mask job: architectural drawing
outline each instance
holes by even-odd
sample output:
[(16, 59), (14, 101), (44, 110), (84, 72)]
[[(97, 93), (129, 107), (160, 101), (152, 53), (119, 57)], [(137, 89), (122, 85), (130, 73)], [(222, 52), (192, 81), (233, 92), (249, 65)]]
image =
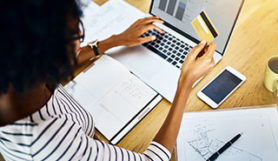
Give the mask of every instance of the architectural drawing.
[[(203, 126), (200, 124), (195, 126), (194, 133), (195, 138), (190, 139), (192, 140), (187, 140), (187, 142), (185, 142), (191, 146), (204, 160), (206, 160), (213, 154), (221, 148), (228, 140), (220, 140), (215, 137), (214, 137), (213, 133), (215, 133), (216, 129), (210, 129), (205, 126)], [(244, 150), (239, 147), (237, 147), (232, 145), (232, 146), (219, 156), (219, 161), (222, 160), (234, 159), (235, 160), (243, 159), (243, 157), (245, 161), (263, 161), (262, 157), (259, 156), (255, 154)]]

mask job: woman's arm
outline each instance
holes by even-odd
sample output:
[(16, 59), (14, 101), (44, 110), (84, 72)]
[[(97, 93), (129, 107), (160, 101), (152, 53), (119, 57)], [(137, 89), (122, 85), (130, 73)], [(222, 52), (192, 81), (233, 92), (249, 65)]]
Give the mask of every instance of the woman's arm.
[[(122, 33), (118, 35), (114, 35), (105, 40), (101, 41), (98, 42), (98, 51), (100, 55), (104, 54), (107, 50), (117, 46), (125, 46), (130, 47), (139, 45), (148, 42), (155, 40), (155, 36), (141, 37), (145, 32), (146, 32), (154, 29), (161, 33), (163, 33), (161, 29), (152, 23), (162, 23), (164, 22), (158, 18), (160, 17), (149, 17), (147, 18), (139, 19), (126, 30)], [(82, 48), (81, 49), (77, 56), (77, 60), (78, 64), (82, 64), (82, 63), (87, 61), (94, 57), (95, 57), (95, 53), (93, 51), (89, 46), (86, 46)]]
[[(172, 152), (179, 130), (183, 114), (185, 109), (186, 103), (192, 88), (193, 83), (206, 74), (211, 70), (214, 65), (213, 56), (216, 46), (215, 42), (210, 44), (206, 48), (206, 42), (202, 42), (192, 49), (188, 55), (183, 65), (181, 72), (175, 97), (172, 106), (168, 115), (163, 125), (158, 133), (155, 138), (154, 141), (159, 143), (166, 147), (170, 152)], [(150, 30), (154, 29), (161, 33), (163, 33), (161, 29), (152, 23), (162, 23), (164, 22), (158, 18), (160, 17), (149, 17), (147, 18), (139, 19), (125, 31), (118, 35), (114, 35), (109, 38), (98, 43), (98, 50), (101, 56), (106, 50), (118, 46), (126, 46), (130, 47), (145, 43), (151, 41), (155, 40), (156, 37), (153, 36), (141, 37), (144, 33)], [(78, 55), (77, 58), (79, 64), (89, 60), (96, 55), (90, 47), (87, 46), (82, 48), (82, 49)]]
[[(106, 51), (111, 48), (122, 45), (118, 42), (117, 38), (118, 39), (116, 35), (114, 35), (109, 38), (98, 42), (98, 51), (100, 55), (103, 55), (105, 51)], [(94, 52), (90, 46), (85, 46), (84, 48), (83, 46), (77, 56), (77, 63), (80, 64), (84, 63), (85, 62), (90, 60), (90, 59), (95, 57), (95, 53)]]
[[(206, 49), (206, 42), (202, 42), (192, 49), (188, 55), (183, 65), (181, 72), (175, 97), (172, 106), (164, 123), (156, 136), (154, 140), (155, 141), (161, 144), (171, 152), (172, 152), (176, 142), (176, 140), (180, 127), (187, 100), (191, 91), (194, 82), (206, 74), (211, 70), (214, 65), (213, 55), (216, 47), (216, 43), (211, 43)], [(201, 57), (200, 55), (203, 51), (204, 49), (204, 53)]]

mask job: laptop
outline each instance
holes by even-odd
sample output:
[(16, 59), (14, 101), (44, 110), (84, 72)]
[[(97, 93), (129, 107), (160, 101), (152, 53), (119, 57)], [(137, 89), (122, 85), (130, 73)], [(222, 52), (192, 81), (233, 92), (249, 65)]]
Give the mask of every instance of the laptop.
[(166, 22), (163, 24), (157, 24), (164, 32), (164, 34), (160, 34), (155, 31), (149, 31), (142, 36), (154, 35), (158, 38), (155, 41), (135, 47), (129, 48), (123, 48), (110, 54), (111, 56), (118, 60), (143, 81), (159, 93), (170, 102), (173, 102), (176, 90), (182, 64), (191, 48), (199, 43), (198, 37), (191, 25), (191, 21), (204, 10), (205, 10), (208, 15), (219, 32), (219, 36), (214, 41), (218, 45), (214, 57), (215, 64), (221, 60), (224, 55), (238, 17), (244, 2), (244, 0), (152, 0), (149, 15), (158, 16)]

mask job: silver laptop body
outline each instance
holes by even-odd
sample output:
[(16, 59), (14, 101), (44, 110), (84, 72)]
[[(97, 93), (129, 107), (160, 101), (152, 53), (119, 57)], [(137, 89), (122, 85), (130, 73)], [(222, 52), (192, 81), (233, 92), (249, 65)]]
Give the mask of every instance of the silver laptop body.
[[(180, 67), (186, 57), (186, 53), (194, 46), (199, 43), (197, 35), (191, 26), (191, 22), (201, 11), (205, 10), (208, 15), (219, 32), (219, 36), (215, 40), (217, 47), (214, 57), (215, 63), (218, 63), (223, 57), (239, 14), (245, 0), (152, 0), (149, 16), (158, 16), (166, 22), (163, 24), (156, 24), (165, 32), (160, 40), (154, 40), (158, 42), (155, 42), (131, 48), (124, 48), (109, 54), (129, 68), (129, 70), (169, 101), (172, 102), (174, 98), (180, 73)], [(163, 42), (166, 38), (163, 36), (168, 34), (167, 41)], [(172, 38), (169, 43), (168, 37)], [(149, 32), (146, 36), (152, 34), (154, 34)], [(175, 46), (172, 47), (173, 42), (175, 42)]]

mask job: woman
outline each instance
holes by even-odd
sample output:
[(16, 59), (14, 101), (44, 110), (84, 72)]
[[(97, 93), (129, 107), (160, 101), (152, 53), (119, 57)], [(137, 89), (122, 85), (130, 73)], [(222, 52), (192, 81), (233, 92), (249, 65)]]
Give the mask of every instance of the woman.
[[(98, 141), (93, 138), (94, 132), (93, 118), (62, 87), (59, 82), (68, 78), (72, 75), (73, 67), (87, 61), (96, 55), (90, 46), (80, 48), (80, 39), (85, 38), (79, 26), (80, 13), (75, 0), (31, 0), (19, 1), (12, 0), (0, 2), (1, 10), (1, 57), (0, 62), (2, 71), (0, 81), (0, 151), (6, 160), (155, 160), (169, 160), (174, 146), (187, 100), (194, 82), (209, 72), (214, 65), (213, 56), (215, 49), (215, 44), (211, 42), (206, 49), (206, 42), (202, 42), (191, 50), (182, 68), (175, 97), (170, 111), (163, 125), (151, 144), (143, 154), (133, 152)], [(144, 37), (140, 36), (147, 31), (154, 29), (162, 33), (160, 29), (152, 23), (164, 23), (157, 17), (150, 17), (137, 21), (123, 33), (111, 37), (98, 43), (97, 50), (100, 55), (110, 48), (121, 45), (128, 46), (134, 46), (154, 40), (154, 36)]]

